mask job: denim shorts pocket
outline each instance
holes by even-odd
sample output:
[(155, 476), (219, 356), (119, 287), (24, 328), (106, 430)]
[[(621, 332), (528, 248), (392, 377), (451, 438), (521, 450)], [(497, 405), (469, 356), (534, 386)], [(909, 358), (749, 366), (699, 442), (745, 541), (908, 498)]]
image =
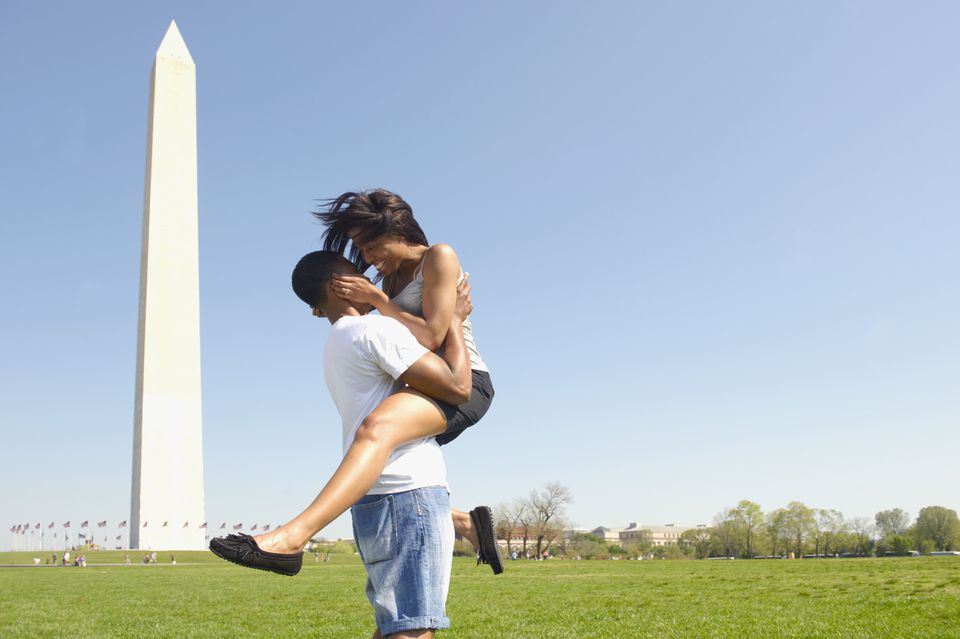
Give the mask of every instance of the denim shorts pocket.
[(370, 564), (395, 558), (399, 550), (393, 495), (389, 495), (384, 498), (370, 503), (354, 505), (351, 510), (358, 548), (365, 564)]

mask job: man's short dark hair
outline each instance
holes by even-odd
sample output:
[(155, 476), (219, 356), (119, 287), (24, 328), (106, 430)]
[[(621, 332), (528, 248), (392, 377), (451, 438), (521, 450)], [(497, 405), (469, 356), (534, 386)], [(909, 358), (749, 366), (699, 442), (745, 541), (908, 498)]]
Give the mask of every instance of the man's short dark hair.
[(327, 285), (333, 273), (356, 272), (355, 268), (349, 260), (340, 254), (332, 251), (316, 251), (303, 256), (294, 268), (292, 275), (292, 286), (295, 293), (299, 298), (311, 307), (318, 308), (326, 303), (326, 291)]

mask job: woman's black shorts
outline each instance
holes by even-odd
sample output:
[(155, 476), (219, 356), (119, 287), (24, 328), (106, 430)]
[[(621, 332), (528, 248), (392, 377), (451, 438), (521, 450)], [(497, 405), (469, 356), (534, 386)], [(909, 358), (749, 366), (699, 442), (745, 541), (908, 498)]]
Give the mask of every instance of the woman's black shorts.
[(447, 428), (445, 432), (435, 438), (439, 445), (445, 445), (459, 436), (464, 430), (478, 422), (488, 410), (494, 396), (494, 391), (489, 373), (472, 369), (472, 390), (470, 400), (464, 404), (452, 405), (435, 399), (447, 420)]

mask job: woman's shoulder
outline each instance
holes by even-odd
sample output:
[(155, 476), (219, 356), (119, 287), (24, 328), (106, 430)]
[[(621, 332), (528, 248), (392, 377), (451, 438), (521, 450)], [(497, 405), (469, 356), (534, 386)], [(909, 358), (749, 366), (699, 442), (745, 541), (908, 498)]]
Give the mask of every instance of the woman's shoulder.
[(460, 271), (460, 264), (456, 253), (452, 246), (442, 243), (431, 245), (424, 256), (423, 264), (423, 268), (425, 272), (453, 274), (458, 276)]

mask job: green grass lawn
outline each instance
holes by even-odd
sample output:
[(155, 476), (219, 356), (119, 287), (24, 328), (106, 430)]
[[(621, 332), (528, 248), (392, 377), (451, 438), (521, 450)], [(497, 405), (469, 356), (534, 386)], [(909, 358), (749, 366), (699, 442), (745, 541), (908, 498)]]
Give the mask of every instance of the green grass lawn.
[[(777, 561), (587, 561), (507, 562), (505, 574), (495, 577), (486, 566), (477, 568), (467, 559), (456, 558), (447, 610), (454, 627), (438, 635), (451, 638), (690, 637), (905, 638), (960, 637), (960, 557)], [(122, 552), (87, 553), (88, 562), (112, 566), (0, 568), (0, 637), (304, 637), (337, 638), (368, 637), (372, 630), (372, 614), (363, 594), (364, 570), (357, 557), (340, 555), (330, 562), (316, 564), (308, 554), (303, 571), (293, 579), (241, 568), (204, 553), (176, 553), (178, 565), (169, 565), (169, 553), (160, 553), (160, 565), (122, 565)], [(31, 562), (32, 553), (0, 553), (0, 565)]]

